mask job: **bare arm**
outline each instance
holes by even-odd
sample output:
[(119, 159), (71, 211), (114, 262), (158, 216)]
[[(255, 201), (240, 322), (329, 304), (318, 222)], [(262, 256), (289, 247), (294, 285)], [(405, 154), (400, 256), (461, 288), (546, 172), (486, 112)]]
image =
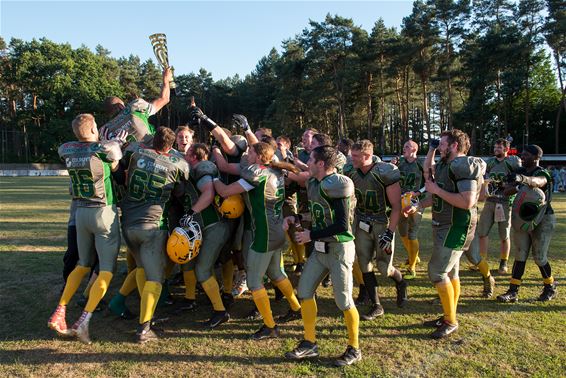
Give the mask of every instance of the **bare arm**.
[(430, 148), (425, 159), (423, 166), (423, 174), (426, 181), (427, 179), (428, 181), (431, 170), (434, 175), (435, 161), (435, 157), (436, 149)]
[(156, 113), (163, 108), (163, 107), (169, 103), (170, 99), (170, 82), (173, 78), (172, 72), (170, 68), (168, 68), (163, 71), (163, 79), (161, 93), (160, 97), (151, 102), (153, 107)]
[(401, 215), (401, 190), (399, 182), (393, 184), (386, 187), (386, 194), (392, 209), (388, 227), (393, 233), (396, 229)]
[(208, 182), (200, 188), (201, 194), (196, 202), (192, 207), (192, 209), (195, 213), (202, 211), (212, 204), (214, 197), (215, 193), (214, 186), (212, 182)]
[(458, 193), (449, 192), (441, 188), (434, 182), (427, 180), (425, 185), (427, 192), (439, 196), (443, 200), (455, 207), (463, 209), (469, 209), (476, 205), (476, 196), (477, 194), (475, 190)]
[(310, 177), (310, 173), (308, 172), (303, 172), (296, 174), (294, 173), (289, 171), (288, 174), (288, 178), (293, 181), (297, 182), (300, 186), (305, 187), (307, 182)]
[(213, 148), (212, 152), (217, 166), (220, 172), (231, 174), (238, 176), (240, 175), (240, 164), (236, 163), (228, 163), (218, 148)]
[(239, 181), (233, 183), (229, 185), (223, 184), (220, 180), (216, 179), (214, 181), (214, 188), (219, 195), (224, 198), (226, 198), (232, 195), (238, 194), (246, 192), (246, 189), (241, 185)]
[(235, 144), (228, 136), (221, 127), (215, 127), (211, 132), (215, 139), (219, 142), (221, 146), (223, 151), (229, 155), (234, 156), (238, 155), (238, 150)]

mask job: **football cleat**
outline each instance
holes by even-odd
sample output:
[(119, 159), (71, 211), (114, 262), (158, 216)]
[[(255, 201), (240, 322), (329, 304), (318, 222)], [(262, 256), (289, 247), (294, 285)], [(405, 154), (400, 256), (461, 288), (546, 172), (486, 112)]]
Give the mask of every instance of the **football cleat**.
[(431, 333), (430, 337), (434, 339), (439, 339), (447, 337), (458, 329), (458, 324), (451, 324), (445, 321), (443, 321), (443, 322), (435, 331)]
[(537, 299), (538, 301), (542, 301), (543, 302), (552, 300), (556, 295), (556, 284), (554, 283), (552, 284), (545, 284), (542, 292), (538, 298)]
[(370, 302), (365, 285), (361, 284), (359, 286), (359, 291), (358, 296), (355, 301), (354, 300), (356, 306), (362, 306), (370, 303)]
[(330, 275), (326, 275), (322, 282), (322, 286), (325, 288), (327, 288), (332, 285), (332, 284), (331, 280)]
[(255, 306), (245, 317), (245, 319), (250, 320), (261, 320), (262, 318), (262, 316)]
[(232, 290), (232, 294), (235, 298), (239, 297), (248, 290), (247, 283), (247, 278), (245, 270), (237, 273), (237, 276)]
[(335, 360), (334, 365), (338, 367), (341, 367), (351, 365), (361, 360), (362, 358), (361, 350), (348, 345), (348, 346), (345, 352), (339, 357)]
[(302, 340), (295, 349), (285, 354), (285, 358), (295, 360), (301, 360), (307, 358), (314, 358), (319, 356), (318, 347), (317, 342), (313, 343), (306, 340)]
[(234, 302), (234, 298), (232, 294), (233, 293), (222, 293), (221, 297), (222, 301), (223, 304), (227, 311), (228, 310), (229, 310), (231, 306), (232, 306)]
[(402, 308), (406, 305), (408, 301), (407, 288), (407, 282), (404, 280), (400, 281), (402, 282), (396, 283), (396, 287), (397, 295), (396, 302), (398, 307)]
[(204, 323), (205, 327), (207, 327), (213, 329), (226, 322), (230, 319), (230, 314), (226, 311), (214, 311), (211, 317), (208, 321)]
[(508, 273), (508, 269), (507, 260), (501, 260), (499, 265), (498, 272), (501, 275), (507, 274)]
[(497, 297), (497, 301), (505, 303), (514, 303), (518, 301), (518, 291), (512, 290), (508, 290), (507, 292)]
[(277, 318), (277, 322), (283, 324), (296, 320), (301, 319), (301, 310), (299, 309), (295, 311), (291, 309), (289, 309), (288, 313)]
[(278, 326), (276, 325), (272, 328), (267, 327), (264, 323), (260, 329), (253, 334), (249, 337), (253, 340), (261, 340), (269, 338), (276, 338), (280, 337), (280, 332)]
[(494, 277), (490, 275), (489, 277), (483, 277), (483, 282), (484, 280), (482, 297), (485, 298), (491, 298), (493, 295), (495, 288), (495, 281)]
[(423, 326), (427, 327), (431, 327), (436, 328), (440, 327), (444, 321), (444, 316), (440, 316), (439, 318), (431, 320), (425, 321), (423, 322)]
[(379, 303), (375, 303), (377, 304), (372, 304), (368, 313), (360, 316), (363, 320), (372, 320), (384, 314), (384, 310), (381, 304)]
[(294, 273), (297, 275), (301, 275), (304, 268), (304, 263), (297, 263), (295, 268)]
[(406, 273), (403, 275), (403, 279), (406, 280), (414, 280), (416, 278), (417, 274), (416, 275), (416, 270), (413, 270), (407, 269)]
[(77, 337), (80, 341), (86, 344), (91, 344), (92, 342), (89, 336), (89, 324), (90, 314), (84, 310), (80, 318), (74, 323), (72, 327), (72, 331), (73, 335)]
[(179, 309), (181, 311), (192, 311), (196, 309), (197, 308), (197, 304), (195, 299), (189, 299), (184, 297), (181, 301), (181, 305)]
[(127, 307), (125, 304), (125, 298), (120, 294), (118, 294), (112, 298), (108, 304), (108, 308), (111, 313), (120, 317), (125, 320), (129, 320), (134, 318), (135, 316)]
[(71, 336), (71, 333), (67, 326), (65, 318), (66, 316), (66, 306), (58, 305), (56, 309), (53, 313), (48, 321), (48, 327), (56, 331), (58, 335), (63, 336)]
[(151, 323), (152, 322), (148, 321), (141, 324), (139, 324), (137, 329), (136, 336), (136, 342), (139, 344), (143, 344), (149, 341), (156, 340), (159, 338), (158, 336), (151, 327)]

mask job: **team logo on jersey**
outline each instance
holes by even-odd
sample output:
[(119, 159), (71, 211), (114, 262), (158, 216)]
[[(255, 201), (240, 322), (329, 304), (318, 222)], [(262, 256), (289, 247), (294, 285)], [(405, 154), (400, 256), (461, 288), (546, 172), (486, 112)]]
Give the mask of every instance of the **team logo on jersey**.
[(102, 145), (99, 143), (93, 143), (92, 145), (91, 143), (90, 149), (92, 152), (96, 152), (101, 150), (102, 149)]
[(180, 160), (178, 158), (174, 156), (170, 156), (170, 160), (172, 163), (176, 163)]
[(69, 157), (65, 159), (65, 161), (66, 167), (70, 167), (72, 166), (72, 162), (71, 157), (70, 159)]
[(146, 167), (146, 163), (144, 159), (141, 159), (137, 161), (137, 167), (142, 169)]

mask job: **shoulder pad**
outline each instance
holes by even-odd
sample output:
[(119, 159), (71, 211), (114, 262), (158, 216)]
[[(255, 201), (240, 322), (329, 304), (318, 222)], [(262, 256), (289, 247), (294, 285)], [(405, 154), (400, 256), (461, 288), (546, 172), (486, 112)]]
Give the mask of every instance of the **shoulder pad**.
[(338, 159), (336, 164), (336, 168), (339, 173), (341, 173), (343, 170), (344, 166), (347, 162), (347, 158), (346, 157), (342, 152), (338, 151), (337, 156)]
[(119, 144), (115, 141), (109, 140), (111, 141), (102, 141), (101, 144), (101, 151), (99, 152), (106, 154), (107, 159), (110, 161), (117, 161), (121, 159), (123, 155)]
[(137, 111), (138, 112), (146, 112), (151, 106), (151, 104), (144, 100), (140, 98), (139, 98), (130, 102), (127, 106), (131, 112)]
[(522, 165), (519, 157), (515, 155), (511, 155), (506, 157), (506, 160), (509, 165), (513, 171), (516, 171)]
[(373, 172), (378, 175), (383, 182), (385, 186), (392, 185), (400, 180), (400, 172), (397, 166), (391, 163), (381, 162), (377, 162), (372, 169)]
[(374, 163), (381, 162), (382, 160), (379, 156), (375, 155), (372, 155), (372, 162)]
[(450, 171), (456, 181), (461, 180), (477, 180), (482, 177), (482, 164), (477, 160), (482, 160), (472, 156), (462, 156), (454, 159), (450, 164)]
[(203, 160), (196, 165), (191, 171), (191, 175), (197, 183), (202, 177), (207, 176), (218, 177), (218, 170), (215, 164), (207, 160)]
[(343, 174), (348, 176), (354, 172), (354, 168), (352, 163), (350, 162), (348, 162), (344, 165), (343, 170)]
[(246, 138), (240, 135), (232, 135), (230, 138), (232, 141), (237, 147), (240, 153), (238, 154), (240, 154), (247, 150), (248, 146), (248, 144)]
[(354, 195), (354, 185), (351, 179), (343, 175), (339, 174), (334, 174), (324, 178), (321, 182), (321, 189), (325, 194), (327, 196), (332, 199), (335, 198), (346, 198)]
[(249, 153), (245, 152), (241, 155), (240, 162), (240, 169), (242, 170), (248, 167), (250, 164), (248, 160), (248, 154)]
[(185, 157), (181, 152), (177, 150), (172, 148), (173, 149), (169, 150), (169, 154), (173, 155), (177, 157), (182, 158), (184, 159)]

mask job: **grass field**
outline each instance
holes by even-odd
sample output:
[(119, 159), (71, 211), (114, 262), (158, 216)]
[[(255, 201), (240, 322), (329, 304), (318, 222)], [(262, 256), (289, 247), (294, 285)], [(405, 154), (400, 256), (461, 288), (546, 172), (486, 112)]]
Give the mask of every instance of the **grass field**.
[[(298, 321), (281, 326), (282, 338), (256, 343), (247, 339), (261, 324), (241, 319), (253, 306), (249, 294), (236, 301), (232, 311), (233, 320), (213, 331), (203, 329), (199, 323), (208, 317), (210, 310), (201, 296), (199, 310), (189, 314), (175, 315), (175, 305), (158, 309), (158, 316), (170, 318), (162, 324), (164, 335), (161, 340), (141, 346), (133, 343), (137, 320), (125, 321), (102, 312), (96, 313), (91, 322), (92, 346), (58, 338), (47, 327), (47, 320), (57, 303), (62, 283), (61, 273), (63, 253), (66, 247), (66, 225), (68, 214), (67, 178), (51, 177), (13, 178), (0, 177), (0, 363), (3, 376), (293, 376), (447, 376), (454, 377), (477, 376), (508, 377), (537, 376), (566, 376), (566, 288), (559, 287), (558, 299), (543, 304), (532, 301), (539, 295), (542, 284), (539, 270), (530, 258), (520, 294), (521, 303), (506, 305), (480, 298), (482, 283), (480, 275), (467, 269), (465, 257), (462, 262), (462, 294), (459, 309), (459, 332), (448, 340), (434, 341), (428, 338), (430, 330), (421, 326), (422, 320), (437, 316), (442, 310), (433, 300), (437, 296), (426, 275), (426, 264), (431, 248), (430, 212), (427, 211), (420, 233), (422, 262), (419, 267), (419, 276), (409, 287), (410, 303), (404, 310), (395, 307), (393, 282), (379, 278), (380, 292), (386, 315), (374, 321), (360, 323), (360, 341), (364, 358), (358, 365), (342, 369), (332, 368), (332, 358), (342, 353), (347, 341), (342, 315), (333, 302), (330, 289), (319, 289), (319, 315), (317, 327), (321, 359), (293, 364), (281, 357), (302, 338), (302, 324)], [(566, 195), (556, 195), (554, 202), (558, 222), (549, 255), (555, 277), (560, 281), (566, 270)], [(107, 298), (115, 293), (124, 276), (125, 261), (123, 252)], [(498, 245), (494, 227), (490, 251), (490, 264), (496, 269)], [(72, 324), (80, 314), (80, 309), (72, 301), (68, 308), (67, 322)], [(507, 290), (509, 276), (497, 276), (497, 295)], [(271, 302), (276, 315), (286, 312), (287, 304)], [(397, 264), (406, 258), (406, 252), (398, 246), (396, 259)], [(128, 298), (128, 306), (137, 313), (138, 298)], [(181, 295), (182, 288), (175, 288), (175, 294)]]

